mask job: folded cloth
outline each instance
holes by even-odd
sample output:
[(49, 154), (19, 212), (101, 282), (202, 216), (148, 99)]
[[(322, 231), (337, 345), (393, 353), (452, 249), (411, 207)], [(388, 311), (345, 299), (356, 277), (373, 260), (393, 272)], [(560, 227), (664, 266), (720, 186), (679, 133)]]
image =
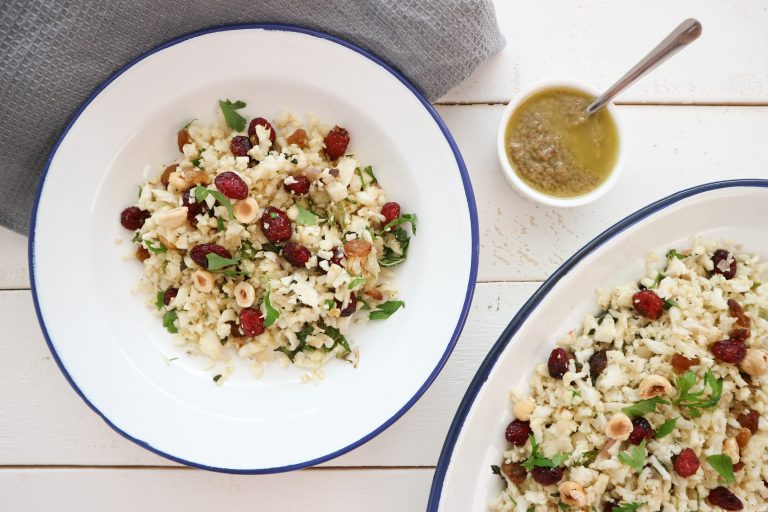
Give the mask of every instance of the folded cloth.
[(303, 2), (287, 2), (283, 0), (233, 0), (223, 3), (205, 0), (116, 0), (108, 2), (45, 0), (5, 0), (0, 3), (0, 122), (4, 129), (0, 142), (0, 224), (22, 233), (28, 232), (32, 205), (40, 174), (55, 141), (77, 108), (95, 88), (125, 63), (163, 42), (189, 32), (218, 25), (257, 22), (292, 24), (322, 31), (338, 36), (373, 52), (401, 71), (433, 101), (471, 74), (476, 67), (504, 46), (491, 0), (307, 0)]

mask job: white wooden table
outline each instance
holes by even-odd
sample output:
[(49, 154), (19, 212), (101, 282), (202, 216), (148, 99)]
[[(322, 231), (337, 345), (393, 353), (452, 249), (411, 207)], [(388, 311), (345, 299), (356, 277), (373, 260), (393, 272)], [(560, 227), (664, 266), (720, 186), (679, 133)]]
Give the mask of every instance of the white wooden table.
[[(560, 0), (498, 1), (497, 11), (508, 48), (436, 104), (458, 143), (469, 169), (479, 208), (481, 243), (479, 281), (470, 316), (455, 351), (433, 386), (399, 422), (368, 444), (321, 467), (273, 476), (229, 476), (184, 468), (141, 449), (110, 430), (73, 392), (52, 360), (39, 329), (31, 302), (24, 237), (0, 230), (0, 511), (133, 511), (137, 510), (234, 511), (424, 511), (433, 472), (445, 433), (467, 385), (487, 350), (528, 295), (568, 256), (606, 227), (643, 205), (682, 188), (714, 180), (745, 177), (768, 177), (768, 3), (761, 1), (726, 2), (720, 1), (638, 2), (630, 0), (564, 2)], [(503, 179), (495, 158), (495, 132), (504, 104), (520, 90), (547, 78), (572, 78), (605, 88), (685, 17), (697, 17), (705, 26), (702, 38), (622, 96), (618, 110), (626, 125), (627, 165), (622, 179), (609, 195), (591, 206), (565, 211), (538, 206), (518, 197)]]

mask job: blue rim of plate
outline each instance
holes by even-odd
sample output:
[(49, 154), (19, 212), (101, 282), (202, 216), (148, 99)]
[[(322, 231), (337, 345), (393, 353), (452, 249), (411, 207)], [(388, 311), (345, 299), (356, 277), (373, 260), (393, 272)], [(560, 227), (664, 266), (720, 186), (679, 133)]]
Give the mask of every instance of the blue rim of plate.
[(559, 281), (563, 277), (579, 262), (614, 237), (640, 221), (651, 215), (692, 196), (715, 190), (737, 187), (753, 187), (768, 188), (768, 180), (760, 179), (737, 179), (707, 183), (679, 191), (652, 203), (629, 215), (604, 231), (580, 249), (560, 266), (533, 294), (519, 310), (501, 334), (484, 359), (472, 380), (458, 408), (445, 439), (432, 482), (427, 508), (428, 512), (438, 512), (445, 478), (455, 446), (467, 416), (481, 389), (500, 356), (515, 334), (533, 311)]
[[(33, 207), (28, 245), (28, 260), (32, 297), (38, 321), (49, 349), (61, 372), (80, 398), (118, 434), (151, 452), (178, 463), (205, 470), (236, 474), (266, 474), (290, 471), (316, 465), (333, 459), (366, 443), (388, 428), (413, 406), (434, 381), (452, 352), (465, 323), (471, 305), (477, 279), (479, 252), (479, 232), (476, 203), (473, 190), (466, 166), (457, 145), (442, 119), (420, 90), (409, 81), (402, 73), (374, 54), (338, 37), (318, 31), (292, 25), (251, 23), (212, 27), (189, 33), (170, 40), (140, 55), (123, 66), (92, 92), (75, 113), (58, 138), (46, 161), (40, 180)], [(135, 65), (153, 54), (188, 40), (209, 34), (226, 31), (254, 29), (297, 33), (312, 36), (332, 42), (351, 50), (379, 65), (391, 74), (419, 100), (440, 129), (456, 159), (465, 192), (470, 217), (471, 237), (471, 264), (464, 303), (455, 328), (444, 353), (426, 380), (411, 398), (391, 417), (376, 429), (352, 444), (324, 456), (307, 461), (285, 466), (253, 469), (234, 469), (210, 466), (185, 460), (160, 450), (120, 429), (89, 401), (68, 372), (58, 356), (46, 327), (38, 299), (34, 268), (34, 249), (37, 214), (40, 198), (51, 163), (60, 145), (69, 131), (92, 101), (112, 82)]]

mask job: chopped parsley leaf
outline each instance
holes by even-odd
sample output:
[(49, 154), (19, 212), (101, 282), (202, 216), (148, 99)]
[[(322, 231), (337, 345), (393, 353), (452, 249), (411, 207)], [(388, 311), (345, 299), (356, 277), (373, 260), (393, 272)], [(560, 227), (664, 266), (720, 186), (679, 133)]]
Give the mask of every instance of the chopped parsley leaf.
[(656, 429), (654, 436), (655, 439), (660, 439), (668, 435), (673, 432), (676, 427), (676, 423), (678, 418), (673, 418), (666, 421)]
[(156, 303), (155, 303), (157, 310), (161, 310), (163, 308), (164, 304), (164, 293), (163, 291), (159, 291), (158, 293), (157, 291)]
[(639, 401), (632, 405), (621, 409), (627, 416), (634, 417), (643, 415), (652, 412), (656, 411), (656, 406), (660, 404), (668, 405), (671, 403), (658, 397)]
[(174, 334), (178, 332), (178, 330), (174, 322), (175, 322), (177, 318), (177, 314), (175, 310), (167, 311), (163, 316), (163, 327), (170, 333)]
[(305, 225), (314, 226), (318, 224), (317, 215), (311, 211), (303, 207), (301, 204), (297, 203), (296, 206), (298, 210), (298, 215), (296, 220), (296, 224), (301, 225)]
[(705, 458), (712, 468), (716, 470), (721, 477), (724, 483), (729, 484), (735, 483), (735, 478), (733, 466), (733, 462), (730, 456), (722, 454), (717, 455), (710, 455)]
[(246, 122), (245, 118), (236, 111), (243, 108), (247, 105), (245, 102), (238, 100), (233, 103), (228, 98), (226, 101), (219, 100), (219, 105), (226, 121), (227, 125), (234, 130), (240, 132), (244, 130)]
[[(690, 391), (697, 382), (697, 378), (694, 372), (690, 370), (683, 375), (678, 377), (676, 386), (679, 392), (679, 396), (672, 402), (683, 410), (684, 408), (688, 418), (696, 418), (700, 417), (702, 413), (701, 409), (710, 409), (716, 407), (722, 395), (723, 387), (723, 378), (717, 379), (709, 368), (705, 373), (702, 386), (700, 390), (694, 392)], [(710, 387), (710, 396), (705, 399), (702, 397), (707, 387)]]
[(167, 252), (167, 248), (163, 245), (158, 242), (156, 247), (153, 241), (149, 240), (144, 240), (144, 243), (148, 250), (155, 254), (159, 254)]
[(643, 439), (639, 446), (634, 446), (629, 450), (621, 452), (617, 455), (619, 460), (633, 469), (636, 473), (640, 473), (645, 465), (645, 461), (647, 456), (647, 450), (646, 448), (647, 440)]
[(559, 453), (555, 455), (550, 459), (545, 457), (539, 453), (539, 446), (534, 436), (532, 435), (528, 435), (532, 446), (531, 456), (521, 464), (524, 468), (530, 471), (535, 467), (547, 467), (552, 468), (560, 466), (571, 455), (568, 453)]
[(376, 310), (371, 311), (369, 314), (369, 320), (381, 320), (389, 318), (393, 314), (401, 307), (405, 307), (405, 302), (400, 300), (394, 300), (385, 302), (378, 305)]
[(266, 292), (264, 298), (264, 304), (266, 312), (264, 323), (265, 328), (268, 328), (274, 324), (280, 315), (278, 310), (273, 307), (270, 301), (271, 289), (271, 285), (268, 279), (266, 281)]

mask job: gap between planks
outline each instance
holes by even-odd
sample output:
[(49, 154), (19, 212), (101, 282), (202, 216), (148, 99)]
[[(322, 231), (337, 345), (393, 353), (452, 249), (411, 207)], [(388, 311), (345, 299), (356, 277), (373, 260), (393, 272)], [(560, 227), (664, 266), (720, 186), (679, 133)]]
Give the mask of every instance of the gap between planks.
[[(484, 284), (519, 284), (536, 283), (540, 284), (544, 282), (544, 280), (520, 279), (512, 279), (510, 280), (477, 280), (476, 283), (477, 285)], [(15, 288), (11, 287), (9, 288), (0, 288), (0, 293), (6, 292), (21, 291), (31, 291), (31, 287), (21, 287)]]
[[(652, 102), (623, 102), (619, 101), (613, 103), (618, 106), (658, 106), (681, 107), (768, 107), (768, 101), (762, 102), (741, 102), (737, 101), (733, 102), (664, 102), (660, 101)], [(434, 106), (505, 106), (509, 104), (509, 100), (505, 101), (438, 101), (433, 103)]]
[[(158, 470), (164, 471), (168, 470), (177, 471), (195, 471), (200, 469), (194, 467), (182, 466), (127, 465), (0, 465), (0, 471), (17, 470), (80, 470), (84, 469), (95, 470), (149, 470), (153, 471)], [(317, 466), (299, 469), (299, 471), (370, 471), (395, 470), (434, 470), (436, 466)], [(243, 476), (254, 476), (245, 473)], [(211, 472), (216, 473), (227, 474), (223, 472)]]

